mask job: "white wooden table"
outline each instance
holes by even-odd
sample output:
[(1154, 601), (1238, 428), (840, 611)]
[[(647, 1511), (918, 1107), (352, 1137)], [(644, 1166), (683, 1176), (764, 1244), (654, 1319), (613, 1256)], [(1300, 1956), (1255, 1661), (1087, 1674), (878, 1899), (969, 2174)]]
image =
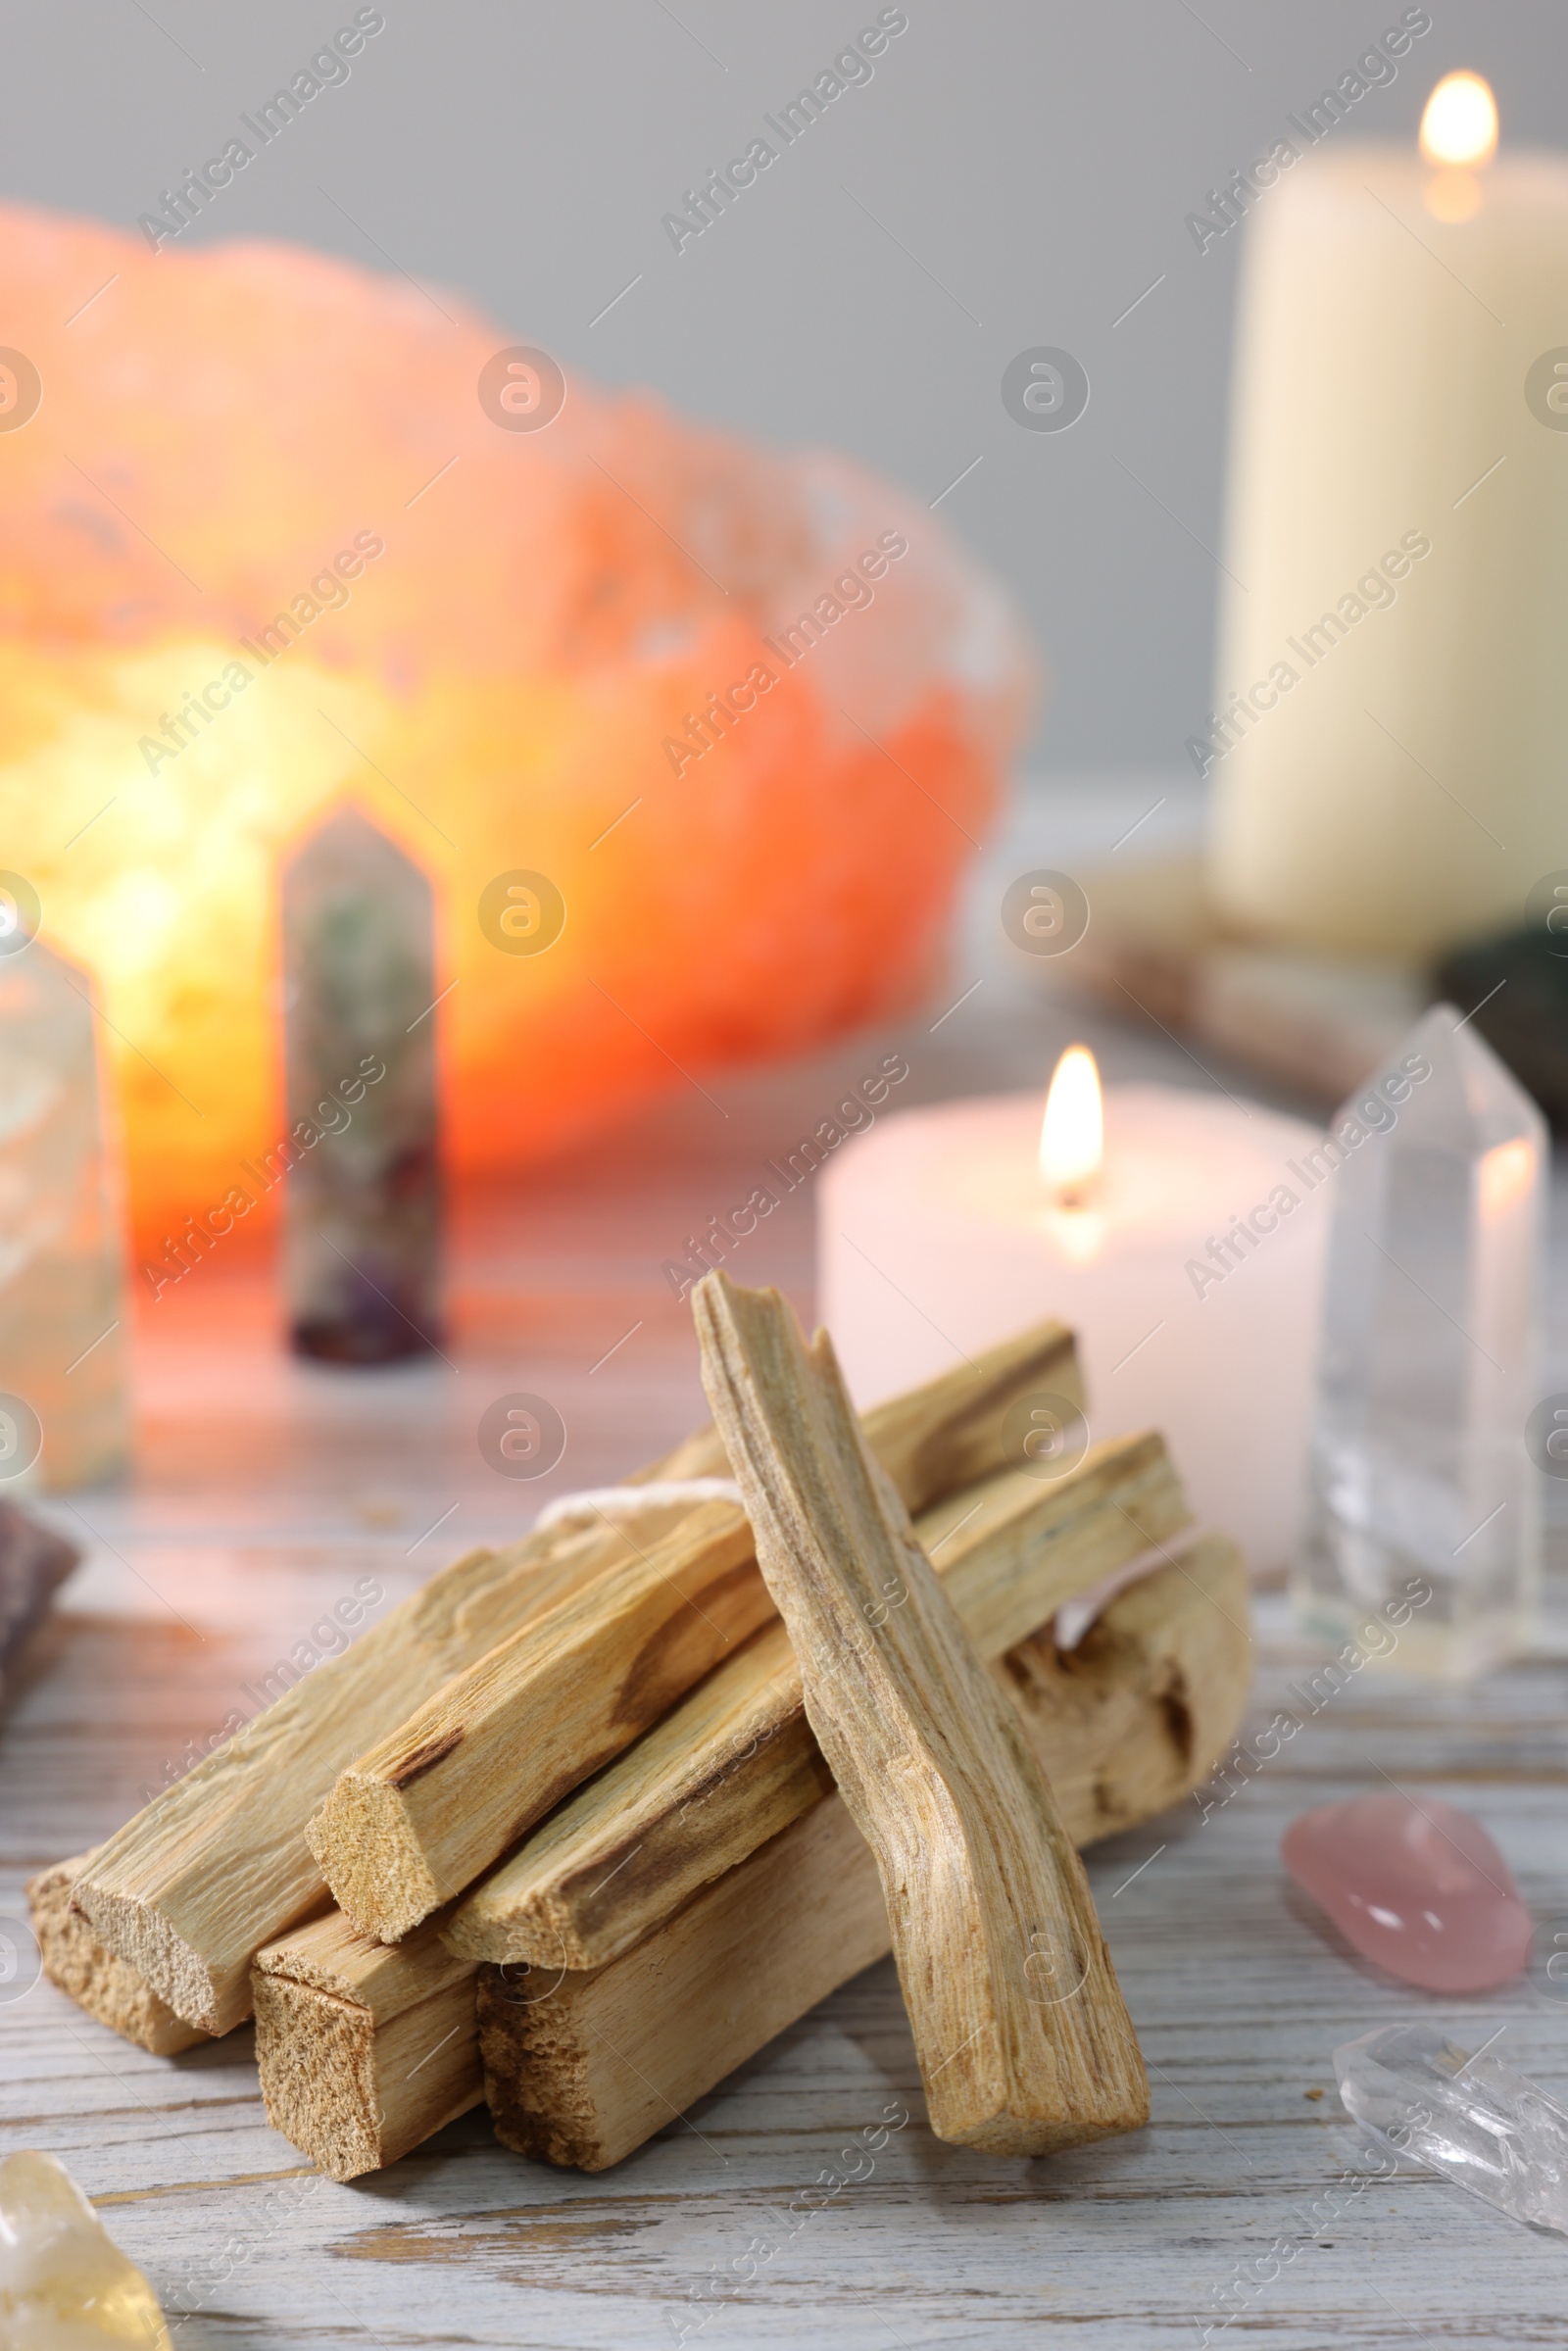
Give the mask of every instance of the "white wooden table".
[[(165, 2298), (184, 2350), (475, 2344), (625, 2351), (687, 2340), (704, 2346), (833, 2344), (843, 2351), (1058, 2339), (1083, 2351), (1196, 2344), (1225, 2318), (1274, 2346), (1561, 2344), (1568, 2325), (1568, 2245), (1508, 2225), (1430, 2176), (1355, 2185), (1370, 2161), (1334, 2092), (1332, 2047), (1382, 2019), (1436, 2012), (1468, 2046), (1506, 2026), (1497, 2053), (1562, 2092), (1568, 2087), (1568, 2005), (1522, 1984), (1489, 1998), (1434, 2004), (1373, 1976), (1289, 1889), (1277, 1859), (1281, 1828), (1298, 1809), (1389, 1780), (1468, 1805), (1488, 1824), (1540, 1916), (1568, 1915), (1568, 1669), (1543, 1660), (1451, 1694), (1361, 1679), (1205, 1817), (1198, 1804), (1096, 1852), (1090, 1871), (1153, 2082), (1153, 2121), (1140, 2136), (1044, 2164), (982, 2159), (932, 2140), (891, 1963), (847, 1986), (618, 2170), (596, 2179), (549, 2171), (500, 2151), (480, 2110), (387, 2174), (341, 2186), (319, 2179), (265, 2122), (246, 2032), (171, 2063), (147, 2057), (90, 2024), (46, 1983), (0, 1984), (0, 2151), (35, 2145), (62, 2153)], [(517, 1532), (548, 1494), (607, 1479), (679, 1437), (702, 1413), (690, 1327), (658, 1269), (765, 1157), (823, 1115), (873, 1041), (779, 1072), (712, 1084), (727, 1118), (693, 1093), (566, 1166), (464, 1207), (455, 1235), (450, 1358), (365, 1376), (295, 1364), (278, 1348), (264, 1272), (215, 1257), (144, 1319), (138, 1340), (142, 1450), (133, 1484), (52, 1511), (87, 1547), (41, 1669), (0, 1732), (0, 1912), (19, 1913), (24, 1876), (115, 1828), (360, 1575), (374, 1575), (392, 1600), (462, 1546)], [(951, 989), (986, 984), (933, 1033), (942, 1005), (873, 1043), (910, 1057), (909, 1101), (1042, 1081), (1067, 1030), (987, 962), (986, 882)], [(479, 1458), (473, 1429), (486, 1402), (515, 1387), (547, 1394), (570, 1432), (562, 1468), (539, 1487), (505, 1484)], [(1158, 786), (1048, 812), (1010, 869), (1103, 846), (1156, 797)], [(810, 1303), (810, 1203), (797, 1193), (734, 1265)], [(1174, 1045), (1087, 1022), (1109, 1073), (1207, 1082)], [(1265, 1595), (1256, 1722), (1297, 1704), (1278, 1596)], [(839, 2153), (898, 2101), (909, 2112), (869, 2172)], [(810, 2189), (822, 2207), (803, 2224), (786, 2210)]]

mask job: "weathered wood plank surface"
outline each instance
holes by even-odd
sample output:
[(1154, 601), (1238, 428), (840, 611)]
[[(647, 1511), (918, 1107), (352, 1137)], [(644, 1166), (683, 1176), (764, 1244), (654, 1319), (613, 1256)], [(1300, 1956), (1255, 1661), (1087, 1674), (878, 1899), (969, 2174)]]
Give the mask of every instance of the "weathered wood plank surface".
[[(74, 2167), (182, 2323), (181, 2351), (410, 2351), (455, 2344), (626, 2351), (673, 2343), (672, 2312), (704, 2351), (830, 2343), (839, 2351), (1061, 2341), (1083, 2351), (1196, 2345), (1240, 2300), (1223, 2292), (1242, 2265), (1264, 2265), (1228, 2339), (1292, 2350), (1561, 2344), (1568, 2248), (1511, 2226), (1430, 2177), (1353, 2187), (1361, 2145), (1337, 2105), (1330, 2051), (1370, 2024), (1420, 2009), (1476, 2043), (1505, 2024), (1499, 2054), (1568, 2091), (1568, 2006), (1527, 1985), (1435, 2009), (1353, 1961), (1286, 1890), (1278, 1836), (1296, 1810), (1393, 1778), (1474, 1809), (1507, 1855), (1537, 1915), (1568, 1934), (1568, 1668), (1543, 1660), (1454, 1694), (1357, 1681), (1227, 1791), (1089, 1855), (1090, 1876), (1152, 2081), (1153, 2120), (1142, 2134), (1042, 2163), (985, 2158), (932, 2139), (891, 1963), (841, 1990), (615, 2173), (585, 2179), (504, 2154), (476, 2112), (391, 2172), (342, 2187), (316, 2177), (266, 2125), (245, 2032), (165, 2062), (99, 2030), (0, 1948), (0, 2149), (53, 2147)], [(143, 1448), (135, 1485), (56, 1514), (89, 1552), (40, 1673), (0, 1731), (0, 1915), (19, 1921), (25, 1876), (103, 1837), (364, 1575), (395, 1596), (460, 1548), (519, 1532), (548, 1494), (606, 1480), (672, 1443), (703, 1415), (690, 1326), (658, 1271), (686, 1235), (747, 1194), (760, 1160), (809, 1127), (867, 1062), (862, 1045), (802, 1068), (711, 1088), (731, 1114), (723, 1121), (697, 1096), (595, 1155), (464, 1217), (451, 1362), (357, 1378), (287, 1362), (264, 1287), (215, 1257), (139, 1331)], [(933, 1035), (924, 1021), (894, 1038), (912, 1064), (906, 1100), (1042, 1081), (1067, 1032), (993, 978)], [(539, 1485), (506, 1485), (480, 1459), (473, 1431), (485, 1404), (514, 1389), (549, 1395), (570, 1432), (563, 1466)], [(734, 1272), (809, 1303), (810, 1197), (803, 1190), (734, 1256)], [(1110, 1074), (1202, 1082), (1173, 1047), (1088, 1023)], [(1269, 1600), (1254, 1726), (1267, 1726), (1300, 1675)], [(1085, 838), (1115, 838), (1157, 795), (1119, 798)], [(1011, 870), (1071, 857), (1059, 831), (1026, 846)], [(963, 963), (931, 1021), (975, 976)]]

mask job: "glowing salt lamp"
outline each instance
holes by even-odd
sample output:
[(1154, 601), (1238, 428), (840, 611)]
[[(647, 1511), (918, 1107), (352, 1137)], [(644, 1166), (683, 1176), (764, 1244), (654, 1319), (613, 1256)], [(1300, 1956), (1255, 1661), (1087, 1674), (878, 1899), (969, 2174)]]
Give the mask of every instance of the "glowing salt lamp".
[[(519, 360), (463, 304), (308, 253), (256, 244), (157, 252), (107, 229), (23, 209), (0, 213), (0, 290), (7, 341), (36, 368), (42, 399), (20, 428), (0, 433), (0, 833), (42, 901), (44, 931), (97, 974), (123, 1097), (132, 1202), (144, 1244), (199, 1219), (284, 1132), (274, 1035), (275, 858), (325, 805), (349, 793), (430, 875), (436, 898), (450, 1152), (459, 1170), (516, 1163), (723, 1065), (787, 1053), (914, 1001), (934, 977), (957, 874), (991, 809), (1027, 693), (1027, 663), (1008, 612), (922, 507), (833, 455), (779, 456), (681, 422), (650, 397), (607, 398), (574, 377), (545, 428), (522, 431), (489, 386)], [(492, 883), (542, 875), (565, 913), (540, 952), (480, 912)]]

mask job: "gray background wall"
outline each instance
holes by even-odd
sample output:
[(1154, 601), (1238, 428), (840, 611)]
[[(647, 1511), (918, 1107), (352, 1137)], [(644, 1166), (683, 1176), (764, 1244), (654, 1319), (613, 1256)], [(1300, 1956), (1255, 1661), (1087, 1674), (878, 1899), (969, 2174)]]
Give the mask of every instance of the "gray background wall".
[[(660, 221), (708, 167), (724, 163), (877, 12), (878, 1), (659, 0), (385, 0), (386, 28), (187, 233), (189, 243), (244, 234), (287, 238), (465, 289), (508, 329), (612, 384), (652, 384), (684, 410), (784, 441), (836, 442), (933, 499), (978, 458), (940, 511), (1010, 585), (1038, 634), (1054, 680), (1033, 750), (1044, 768), (1171, 766), (1205, 704), (1211, 656), (1237, 235), (1199, 253), (1183, 223), (1224, 174), (1256, 155), (1401, 12), (1402, 0), (1319, 0), (1308, 10), (1161, 0), (907, 0), (908, 29), (713, 228), (677, 255)], [(130, 224), (353, 16), (354, 0), (275, 0), (265, 10), (173, 0), (39, 0), (9, 15), (0, 86), (0, 183), (6, 193)], [(1441, 72), (1470, 64), (1494, 82), (1506, 141), (1552, 143), (1563, 136), (1568, 17), (1558, 0), (1431, 0), (1433, 27), (1341, 135), (1412, 139), (1424, 98)], [(998, 386), (1007, 360), (1033, 344), (1065, 345), (1089, 370), (1093, 399), (1070, 433), (1023, 432), (1004, 411)]]

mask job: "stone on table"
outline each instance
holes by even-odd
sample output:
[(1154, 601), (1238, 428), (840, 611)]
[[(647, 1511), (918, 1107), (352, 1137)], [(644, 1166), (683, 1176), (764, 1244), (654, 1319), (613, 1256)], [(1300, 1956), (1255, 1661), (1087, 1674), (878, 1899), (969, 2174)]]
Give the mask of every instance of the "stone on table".
[(293, 1346), (302, 1353), (343, 1363), (375, 1363), (428, 1350), (438, 1339), (441, 1196), (432, 903), (429, 882), (412, 860), (356, 808), (347, 805), (331, 814), (289, 857), (281, 877), (283, 951), (287, 1179), (284, 1194), (284, 1281)]
[(171, 2336), (159, 2304), (143, 2274), (114, 2245), (85, 2195), (56, 2156), (27, 2150), (0, 2162), (0, 2341), (7, 2351), (92, 2351), (95, 2345), (134, 2346), (134, 2351), (172, 2351)]
[(1424, 2024), (1381, 2027), (1334, 2050), (1334, 2066), (1346, 2108), (1386, 2151), (1429, 2167), (1514, 2220), (1568, 2234), (1568, 2109), (1484, 2047), (1469, 2056), (1434, 2025)]
[(1527, 1643), (1539, 1573), (1539, 1486), (1523, 1438), (1537, 1396), (1538, 1329), (1547, 1132), (1541, 1113), (1484, 1040), (1446, 1004), (1431, 1008), (1385, 1063), (1338, 1111), (1319, 1154), (1334, 1192), (1309, 1463), (1307, 1524), (1293, 1585), (1298, 1623), (1336, 1646), (1353, 1641), (1371, 1613), (1390, 1609), (1402, 1629), (1383, 1659), (1392, 1669), (1469, 1677)]
[(129, 1454), (129, 1428), (122, 1249), (118, 1210), (106, 1150), (92, 980), (35, 936), (15, 947), (13, 932), (0, 965), (0, 1485), (29, 1475), (51, 1491), (93, 1484), (121, 1470)]
[(1418, 1802), (1392, 1788), (1318, 1808), (1298, 1817), (1284, 1834), (1283, 1858), (1293, 1878), (1322, 1906), (1355, 1949), (1401, 1980), (1434, 1992), (1463, 1993), (1485, 1990), (1520, 1975), (1530, 1959), (1532, 1921), (1505, 1861), (1480, 1822), (1440, 1798), (1424, 1795)]
[(0, 1711), (5, 1707), (17, 1660), (47, 1612), (53, 1592), (78, 1562), (78, 1549), (11, 1502), (0, 1501)]

